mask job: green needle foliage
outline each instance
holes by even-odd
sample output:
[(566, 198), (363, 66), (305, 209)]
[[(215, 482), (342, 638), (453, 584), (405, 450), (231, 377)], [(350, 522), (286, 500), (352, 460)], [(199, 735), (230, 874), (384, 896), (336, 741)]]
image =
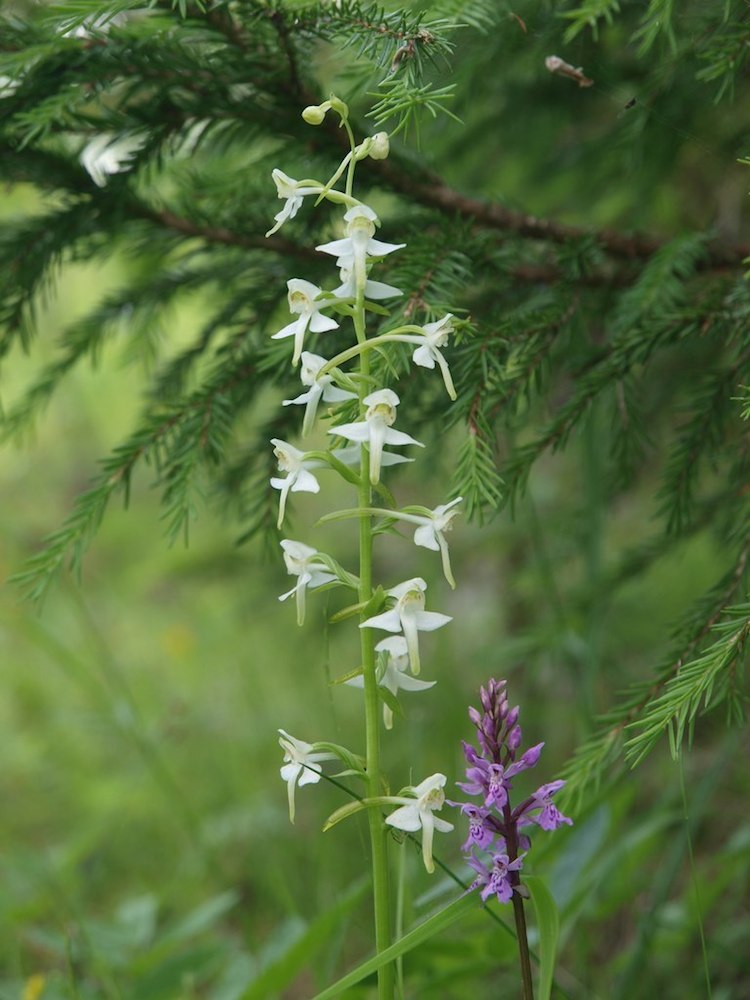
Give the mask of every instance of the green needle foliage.
[[(583, 797), (614, 766), (639, 763), (667, 733), (675, 753), (717, 704), (737, 723), (744, 712), (742, 673), (747, 643), (750, 441), (741, 397), (750, 381), (747, 191), (750, 21), (746, 2), (559, 2), (394, 4), (356, 2), (68, 0), (55, 4), (15, 1), (0, 13), (0, 176), (12, 189), (31, 184), (38, 198), (34, 212), (6, 216), (0, 226), (0, 358), (19, 347), (33, 357), (44, 331), (38, 311), (68, 263), (119, 261), (122, 280), (62, 332), (53, 359), (40, 360), (30, 386), (2, 413), (3, 436), (14, 439), (32, 425), (78, 365), (96, 362), (109, 342), (127, 337), (131, 357), (147, 359), (152, 371), (138, 424), (108, 456), (65, 520), (17, 577), (38, 601), (64, 566), (78, 567), (113, 499), (128, 499), (132, 478), (145, 466), (161, 497), (166, 537), (187, 536), (196, 509), (208, 499), (231, 513), (240, 538), (276, 537), (266, 390), (294, 391), (286, 350), (268, 336), (286, 322), (285, 280), (298, 269), (315, 282), (327, 267), (310, 247), (335, 235), (308, 228), (331, 216), (303, 212), (274, 236), (263, 238), (278, 207), (270, 180), (272, 167), (297, 163), (297, 177), (329, 175), (347, 150), (345, 135), (330, 121), (311, 131), (299, 111), (337, 91), (350, 103), (359, 135), (373, 125), (399, 135), (388, 160), (363, 162), (358, 175), (406, 250), (382, 275), (408, 292), (380, 333), (401, 322), (424, 323), (452, 310), (461, 322), (450, 359), (458, 398), (449, 418), (457, 440), (453, 487), (476, 520), (523, 508), (530, 477), (550, 453), (575, 450), (594, 425), (607, 460), (600, 491), (612, 509), (635, 493), (653, 501), (654, 524), (605, 580), (610, 592), (645, 573), (669, 547), (701, 530), (713, 538), (723, 565), (719, 580), (683, 617), (669, 655), (644, 664), (642, 677), (596, 721), (568, 767), (569, 792)], [(443, 389), (438, 378), (422, 394), (409, 430), (427, 441), (446, 426)], [(202, 317), (190, 343), (169, 344), (174, 308), (199, 297)], [(104, 135), (120, 163), (95, 181), (81, 160), (85, 150)], [(554, 53), (595, 80), (590, 89), (544, 68)]]

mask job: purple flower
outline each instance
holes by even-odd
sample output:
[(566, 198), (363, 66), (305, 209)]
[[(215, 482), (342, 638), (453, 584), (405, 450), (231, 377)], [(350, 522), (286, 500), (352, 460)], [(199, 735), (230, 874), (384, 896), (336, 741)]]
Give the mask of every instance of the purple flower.
[[(481, 710), (471, 707), (468, 714), (475, 727), (479, 750), (464, 740), (463, 749), (467, 764), (465, 781), (456, 783), (468, 795), (481, 797), (482, 804), (454, 803), (469, 820), (469, 834), (461, 850), (468, 852), (467, 861), (477, 875), (471, 888), (482, 887), (482, 900), (494, 894), (500, 902), (508, 902), (521, 881), (517, 873), (522, 869), (522, 859), (530, 847), (530, 841), (523, 828), (535, 825), (549, 832), (564, 824), (572, 825), (572, 820), (562, 814), (552, 802), (552, 798), (564, 785), (564, 781), (554, 781), (542, 786), (513, 810), (510, 799), (514, 776), (537, 765), (544, 745), (541, 741), (518, 756), (522, 740), (518, 706), (510, 708), (505, 681), (492, 680), (480, 690)], [(473, 852), (475, 848), (491, 856), (491, 863), (480, 860)]]
[[(551, 831), (562, 825), (572, 825), (573, 821), (561, 813), (551, 800), (553, 795), (565, 785), (564, 781), (558, 780), (541, 786), (522, 807), (518, 819), (519, 825), (537, 824), (542, 830)], [(532, 816), (530, 812), (537, 809), (541, 810), (538, 815)]]
[(505, 769), (501, 764), (491, 763), (478, 755), (475, 749), (470, 744), (464, 743), (464, 752), (467, 760), (471, 766), (466, 769), (467, 782), (457, 782), (458, 786), (469, 795), (483, 795), (485, 808), (494, 804), (500, 810), (507, 801), (507, 793), (505, 783)]
[(462, 814), (469, 817), (469, 835), (461, 850), (467, 852), (474, 846), (483, 849), (487, 849), (495, 837), (497, 831), (490, 817), (490, 810), (468, 803), (457, 803), (449, 801), (449, 804), (459, 807)]
[(497, 853), (492, 856), (492, 864), (489, 868), (480, 860), (473, 855), (467, 858), (468, 863), (477, 873), (477, 877), (469, 888), (474, 889), (482, 886), (481, 897), (484, 902), (491, 895), (496, 895), (499, 902), (504, 903), (509, 902), (513, 894), (512, 873), (518, 872), (523, 867), (523, 860), (520, 856), (511, 862), (507, 853)]

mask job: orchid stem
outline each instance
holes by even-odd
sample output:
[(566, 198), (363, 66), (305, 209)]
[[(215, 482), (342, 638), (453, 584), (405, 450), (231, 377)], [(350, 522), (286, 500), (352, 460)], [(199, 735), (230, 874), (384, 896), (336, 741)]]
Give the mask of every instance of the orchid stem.
[[(532, 975), (523, 897), (516, 889), (521, 885), (518, 872), (512, 872), (511, 877), (511, 882), (514, 888), (512, 895), (512, 901), (518, 946), (522, 986), (522, 1000), (534, 1000)], [(508, 857), (511, 862), (517, 860), (519, 848), (517, 827), (512, 817), (511, 803), (507, 800), (503, 808), (506, 831), (506, 840)]]
[[(376, 950), (379, 954), (391, 944), (390, 894), (386, 832), (380, 810), (368, 809), (368, 818), (370, 834)], [(380, 794), (380, 770), (379, 721), (380, 709), (376, 675), (375, 654), (371, 630), (360, 629), (365, 708), (366, 742), (366, 757), (368, 796), (375, 797)], [(369, 516), (362, 516), (359, 520), (360, 561), (359, 566), (359, 600), (365, 605), (372, 597), (372, 524)], [(358, 506), (363, 509), (372, 507), (372, 492), (369, 473), (369, 452), (362, 447), (360, 483), (358, 489)], [(358, 343), (365, 342), (364, 282), (367, 275), (358, 276), (356, 304), (353, 320)], [(394, 970), (391, 962), (378, 969), (378, 1000), (394, 1000)], [(360, 357), (360, 372), (363, 377), (359, 390), (360, 412), (365, 412), (364, 397), (367, 393), (366, 378), (369, 374), (369, 358), (366, 352)], [(364, 611), (360, 620), (365, 620), (368, 615)]]

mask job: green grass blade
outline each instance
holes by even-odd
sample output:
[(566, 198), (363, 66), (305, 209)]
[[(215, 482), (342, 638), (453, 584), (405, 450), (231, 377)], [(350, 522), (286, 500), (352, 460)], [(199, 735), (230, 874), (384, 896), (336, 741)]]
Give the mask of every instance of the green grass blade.
[(549, 1000), (553, 983), (556, 954), (559, 932), (559, 916), (556, 904), (544, 881), (537, 877), (525, 876), (524, 881), (530, 893), (535, 912), (540, 942), (540, 962), (539, 971), (538, 1000)]
[(470, 911), (476, 910), (478, 903), (476, 897), (470, 893), (466, 893), (414, 928), (392, 945), (376, 956), (361, 964), (334, 984), (315, 996), (312, 1000), (329, 1000), (340, 995), (344, 990), (359, 982), (385, 964), (396, 960), (438, 933), (450, 926)]

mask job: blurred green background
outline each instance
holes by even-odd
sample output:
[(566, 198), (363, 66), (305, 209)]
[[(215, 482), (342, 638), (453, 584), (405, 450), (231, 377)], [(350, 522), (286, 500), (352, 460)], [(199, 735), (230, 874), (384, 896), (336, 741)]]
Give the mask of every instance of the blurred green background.
[[(81, 582), (65, 575), (37, 610), (6, 582), (0, 610), (3, 675), (0, 849), (0, 999), (5, 1000), (273, 1000), (305, 1000), (370, 952), (371, 932), (366, 831), (360, 818), (320, 833), (342, 795), (327, 783), (298, 790), (296, 825), (289, 824), (277, 728), (306, 740), (329, 739), (361, 750), (361, 694), (330, 682), (357, 666), (356, 628), (324, 624), (340, 594), (309, 595), (307, 623), (297, 630), (293, 607), (276, 600), (291, 585), (278, 555), (257, 541), (236, 545), (241, 528), (199, 502), (187, 546), (169, 546), (146, 468), (136, 476), (129, 512), (113, 506), (85, 560)], [(418, 574), (428, 580), (428, 607), (454, 616), (451, 626), (423, 639), (423, 677), (439, 681), (433, 691), (403, 697), (405, 714), (385, 743), (385, 769), (398, 784), (442, 770), (451, 788), (464, 775), (460, 741), (473, 735), (465, 710), (488, 677), (507, 677), (529, 744), (546, 741), (535, 783), (554, 780), (600, 714), (669, 652), (672, 624), (722, 573), (727, 561), (709, 530), (696, 531), (639, 575), (614, 577), (622, 556), (657, 535), (654, 497), (662, 470), (655, 450), (631, 492), (612, 495), (603, 488), (611, 463), (605, 415), (595, 404), (566, 451), (538, 462), (523, 504), (484, 525), (456, 521), (450, 543), (458, 590), (449, 591), (435, 554), (414, 547), (410, 537), (378, 539), (377, 575), (387, 586)], [(719, 711), (703, 720), (691, 752), (675, 764), (665, 743), (635, 772), (617, 768), (573, 815), (575, 827), (536, 837), (527, 870), (546, 878), (561, 911), (560, 995), (579, 998), (688, 998), (704, 996), (703, 929), (715, 1000), (745, 1000), (750, 994), (750, 831), (747, 733), (727, 729)], [(559, 38), (559, 24), (546, 18), (528, 58), (519, 45), (513, 77), (489, 73), (516, 44), (503, 38), (468, 42), (454, 61), (464, 127), (427, 126), (423, 152), (455, 185), (568, 222), (636, 226), (671, 233), (709, 226), (737, 235), (748, 170), (736, 163), (746, 131), (748, 95), (716, 108), (688, 66), (676, 65), (657, 111), (622, 113), (643, 72), (615, 25), (599, 47), (581, 41), (571, 48), (598, 81), (584, 115), (575, 89), (558, 96), (558, 82), (539, 73), (539, 46)], [(109, 340), (94, 369), (76, 368), (30, 436), (0, 453), (2, 579), (18, 571), (62, 521), (106, 454), (132, 429), (149, 374), (149, 351), (123, 333)], [(515, 942), (477, 907), (477, 914), (411, 954), (405, 964), (410, 998), (516, 997)], [(57, 289), (39, 304), (40, 343), (32, 360), (18, 350), (4, 363), (2, 404), (9, 410), (55, 348), (56, 337), (134, 264), (118, 257), (100, 269), (65, 264)], [(357, 553), (354, 524), (311, 530), (316, 517), (352, 499), (330, 476), (319, 495), (297, 498), (288, 535), (331, 550), (350, 569)], [(400, 503), (443, 504), (462, 432), (456, 428), (426, 460), (396, 474), (393, 489)], [(404, 847), (407, 924), (457, 893), (446, 875), (426, 876), (416, 850)], [(659, 388), (652, 432), (658, 445), (683, 377), (703, 363), (678, 345), (650, 378)], [(210, 305), (196, 296), (172, 310), (158, 342), (161, 360), (190, 343)], [(464, 876), (459, 847), (465, 836), (459, 820), (454, 834), (437, 837), (436, 855)], [(37, 211), (34, 191), (18, 185), (2, 195), (3, 215)], [(371, 980), (345, 994), (363, 1000), (375, 994)], [(324, 49), (317, 69), (322, 80), (333, 74)], [(483, 74), (484, 92), (478, 101), (471, 81)], [(267, 396), (266, 417), (285, 393)], [(491, 157), (484, 138), (501, 136)]]

